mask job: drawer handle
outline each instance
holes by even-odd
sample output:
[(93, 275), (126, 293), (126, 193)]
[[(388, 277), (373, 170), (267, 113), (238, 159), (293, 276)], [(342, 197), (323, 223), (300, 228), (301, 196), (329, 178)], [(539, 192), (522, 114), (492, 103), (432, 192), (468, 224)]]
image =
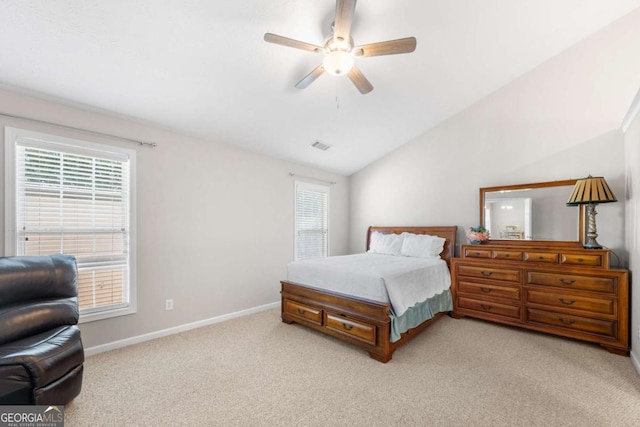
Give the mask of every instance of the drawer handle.
[(564, 304), (569, 305), (573, 304), (577, 300), (570, 300), (568, 301), (563, 298), (559, 298), (559, 301)]
[(492, 309), (492, 305), (490, 305), (480, 304), (481, 308), (486, 311), (488, 311)]
[(489, 288), (480, 287), (481, 291), (485, 293), (489, 293), (493, 291), (495, 289)]
[(584, 261), (583, 258), (578, 258), (578, 262), (582, 263)]
[(479, 252), (475, 252), (475, 255), (478, 256), (481, 254)]
[(298, 308), (297, 309), (297, 313), (301, 315), (304, 315), (306, 312), (306, 310)]
[(481, 272), (482, 275), (487, 277), (491, 276), (493, 272), (489, 271), (490, 272), (482, 271)]
[(506, 258), (510, 257), (510, 254), (505, 254), (505, 256)]
[(567, 325), (571, 325), (575, 323), (575, 320), (566, 320), (562, 318), (559, 318), (559, 321), (564, 324)]
[(353, 329), (353, 325), (345, 324), (347, 323), (342, 323), (343, 328), (348, 331), (349, 331)]
[(538, 256), (538, 260), (539, 259), (541, 260), (545, 258), (542, 256)]
[(560, 282), (566, 285), (573, 285), (571, 284), (575, 283), (575, 279), (569, 279), (567, 280), (563, 278), (559, 278)]

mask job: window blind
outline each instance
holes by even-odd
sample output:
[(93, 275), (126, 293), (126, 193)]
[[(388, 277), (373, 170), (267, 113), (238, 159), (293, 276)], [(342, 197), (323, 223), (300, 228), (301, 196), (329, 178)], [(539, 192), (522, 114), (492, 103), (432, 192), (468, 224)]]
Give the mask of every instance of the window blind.
[(322, 257), (328, 256), (328, 213), (329, 187), (324, 185), (305, 183), (307, 182), (296, 181), (295, 202), (295, 259), (299, 260)]
[(16, 245), (16, 255), (39, 255), (61, 253), (75, 255), (77, 260), (79, 303), (81, 313), (89, 313), (128, 306), (129, 301), (130, 269), (129, 189), (130, 165), (127, 156), (116, 153), (108, 153), (45, 142), (27, 138), (17, 138), (15, 149)]

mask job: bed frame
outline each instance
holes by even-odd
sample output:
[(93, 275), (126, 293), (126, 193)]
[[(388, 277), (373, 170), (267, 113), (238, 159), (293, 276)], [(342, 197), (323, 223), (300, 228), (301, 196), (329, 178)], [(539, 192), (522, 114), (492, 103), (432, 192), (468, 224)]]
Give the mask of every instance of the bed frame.
[[(389, 313), (391, 307), (389, 303), (384, 303), (324, 290), (292, 282), (281, 281), (281, 317), (283, 322), (290, 324), (294, 322), (327, 334), (360, 347), (368, 351), (371, 357), (381, 362), (385, 363), (391, 360), (393, 352), (445, 313), (438, 313), (432, 318), (402, 334), (400, 340), (390, 343), (391, 325)], [(372, 227), (368, 229), (366, 243), (367, 251), (369, 248), (371, 233), (375, 231), (387, 234), (392, 233), (399, 234), (406, 232), (439, 236), (447, 239), (441, 256), (450, 266), (450, 259), (454, 257), (457, 226), (427, 227)]]

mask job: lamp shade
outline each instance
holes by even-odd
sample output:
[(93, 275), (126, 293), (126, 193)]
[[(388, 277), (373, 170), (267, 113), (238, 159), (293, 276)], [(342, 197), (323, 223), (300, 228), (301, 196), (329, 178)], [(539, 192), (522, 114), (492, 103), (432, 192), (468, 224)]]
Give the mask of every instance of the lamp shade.
[(587, 178), (577, 180), (572, 193), (567, 203), (567, 206), (576, 206), (582, 204), (596, 204), (614, 202), (618, 201), (603, 177), (593, 177), (589, 175)]

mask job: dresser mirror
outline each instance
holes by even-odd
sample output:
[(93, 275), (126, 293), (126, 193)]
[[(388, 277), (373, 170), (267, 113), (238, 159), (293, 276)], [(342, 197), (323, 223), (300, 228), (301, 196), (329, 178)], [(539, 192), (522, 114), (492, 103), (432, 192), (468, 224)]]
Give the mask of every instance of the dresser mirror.
[(567, 207), (566, 203), (570, 196), (576, 180), (559, 181), (481, 188), (480, 193), (480, 222), (490, 233), (491, 243), (506, 243), (513, 244), (520, 241), (527, 244), (542, 242), (582, 245), (583, 235), (583, 209), (579, 207)]

